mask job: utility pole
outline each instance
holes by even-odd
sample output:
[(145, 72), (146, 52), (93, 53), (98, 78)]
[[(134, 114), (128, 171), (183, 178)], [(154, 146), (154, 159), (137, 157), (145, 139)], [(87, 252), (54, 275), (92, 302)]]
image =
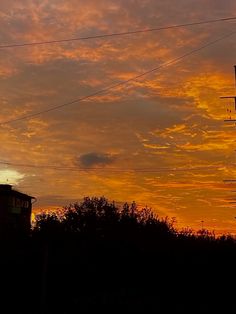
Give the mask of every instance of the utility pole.
[(234, 69), (235, 79), (235, 90), (236, 88), (236, 65), (234, 65)]
[[(219, 98), (224, 99), (233, 99), (234, 101), (234, 113), (236, 113), (236, 95), (232, 95), (234, 96), (223, 96)], [(224, 120), (224, 122), (232, 122), (236, 124), (236, 120), (234, 117), (232, 120), (232, 111), (229, 109), (227, 109), (227, 111), (229, 114), (229, 118)], [(236, 90), (236, 65), (234, 65), (234, 82), (235, 92)], [(236, 183), (236, 179), (226, 179), (228, 180), (223, 180), (224, 183)], [(228, 202), (231, 204), (236, 204), (236, 199), (232, 199)], [(232, 191), (232, 192), (236, 192), (236, 191)]]
[[(232, 96), (222, 96), (219, 98), (224, 99), (234, 99), (234, 109), (236, 112), (236, 95)], [(230, 115), (229, 119), (226, 119), (223, 121), (228, 122), (236, 122), (236, 119), (232, 119), (231, 114), (231, 110), (229, 110)], [(236, 65), (234, 65), (234, 73), (235, 89), (236, 91)]]
[(46, 310), (47, 304), (47, 291), (48, 279), (47, 281), (48, 273), (48, 262), (49, 248), (48, 243), (44, 242), (46, 243), (43, 243), (42, 251), (43, 249), (42, 264), (41, 283), (41, 310), (40, 314), (46, 314), (47, 312), (47, 308)]

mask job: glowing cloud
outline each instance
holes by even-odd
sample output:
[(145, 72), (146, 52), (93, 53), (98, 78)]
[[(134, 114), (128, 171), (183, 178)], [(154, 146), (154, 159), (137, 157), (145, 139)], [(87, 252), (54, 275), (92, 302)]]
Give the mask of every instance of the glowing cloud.
[(1, 184), (11, 184), (15, 185), (19, 183), (20, 180), (24, 178), (24, 175), (14, 170), (0, 170), (0, 180)]

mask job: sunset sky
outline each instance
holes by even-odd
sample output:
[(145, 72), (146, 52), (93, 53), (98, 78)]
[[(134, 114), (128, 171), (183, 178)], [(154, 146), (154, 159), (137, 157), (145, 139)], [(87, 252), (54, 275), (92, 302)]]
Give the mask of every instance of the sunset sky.
[[(236, 178), (235, 125), (223, 122), (229, 115), (226, 109), (233, 109), (233, 101), (221, 100), (219, 96), (235, 94), (234, 79), (234, 66), (236, 62), (236, 34), (184, 58), (179, 62), (103, 94), (26, 120), (4, 124), (5, 122), (72, 101), (131, 78), (157, 67), (236, 30), (236, 21), (230, 21), (123, 36), (55, 44), (0, 49), (0, 100), (1, 104), (0, 127), (0, 182), (13, 184), (16, 188), (38, 198), (33, 210), (59, 207), (81, 199), (85, 196), (103, 196), (118, 202), (135, 201), (142, 206), (149, 205), (161, 216), (176, 217), (179, 226), (200, 228), (202, 219), (205, 227), (220, 232), (236, 233), (236, 208), (228, 201), (235, 196), (231, 191), (236, 189), (236, 184), (227, 184), (222, 181)], [(0, 45), (47, 41), (137, 30), (236, 16), (236, 0), (230, 0), (24, 0), (18, 1), (0, 0)], [(16, 164), (32, 165), (36, 167), (24, 167)], [(65, 168), (59, 170), (48, 166)], [(4, 161), (13, 164), (5, 166)], [(72, 166), (72, 171), (65, 169)]]

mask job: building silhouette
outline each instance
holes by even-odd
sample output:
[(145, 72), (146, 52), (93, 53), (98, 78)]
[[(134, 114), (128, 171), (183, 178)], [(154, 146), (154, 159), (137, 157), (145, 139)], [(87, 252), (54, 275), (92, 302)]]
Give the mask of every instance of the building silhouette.
[(27, 232), (30, 230), (31, 224), (32, 200), (36, 198), (25, 194), (13, 189), (11, 185), (7, 184), (0, 184), (0, 231), (4, 233), (21, 232)]

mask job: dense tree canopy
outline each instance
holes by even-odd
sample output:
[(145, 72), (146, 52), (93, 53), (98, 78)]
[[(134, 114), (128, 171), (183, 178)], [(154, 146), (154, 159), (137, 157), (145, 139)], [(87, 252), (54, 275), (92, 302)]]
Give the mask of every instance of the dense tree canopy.
[[(2, 241), (1, 275), (2, 283), (6, 295), (3, 299), (10, 312), (35, 314), (46, 313), (91, 313), (103, 311), (137, 313), (187, 313), (203, 313), (202, 308), (210, 313), (219, 309), (228, 313), (235, 313), (233, 293), (228, 284), (235, 279), (236, 245), (235, 240), (228, 236), (217, 238), (206, 230), (201, 230), (195, 235), (189, 228), (178, 232), (174, 227), (174, 221), (167, 218), (161, 219), (148, 208), (138, 209), (135, 203), (119, 206), (103, 197), (99, 198), (86, 198), (82, 202), (69, 205), (60, 212), (42, 213), (38, 215), (31, 233), (27, 236), (20, 236)], [(11, 302), (13, 295), (15, 301)]]

